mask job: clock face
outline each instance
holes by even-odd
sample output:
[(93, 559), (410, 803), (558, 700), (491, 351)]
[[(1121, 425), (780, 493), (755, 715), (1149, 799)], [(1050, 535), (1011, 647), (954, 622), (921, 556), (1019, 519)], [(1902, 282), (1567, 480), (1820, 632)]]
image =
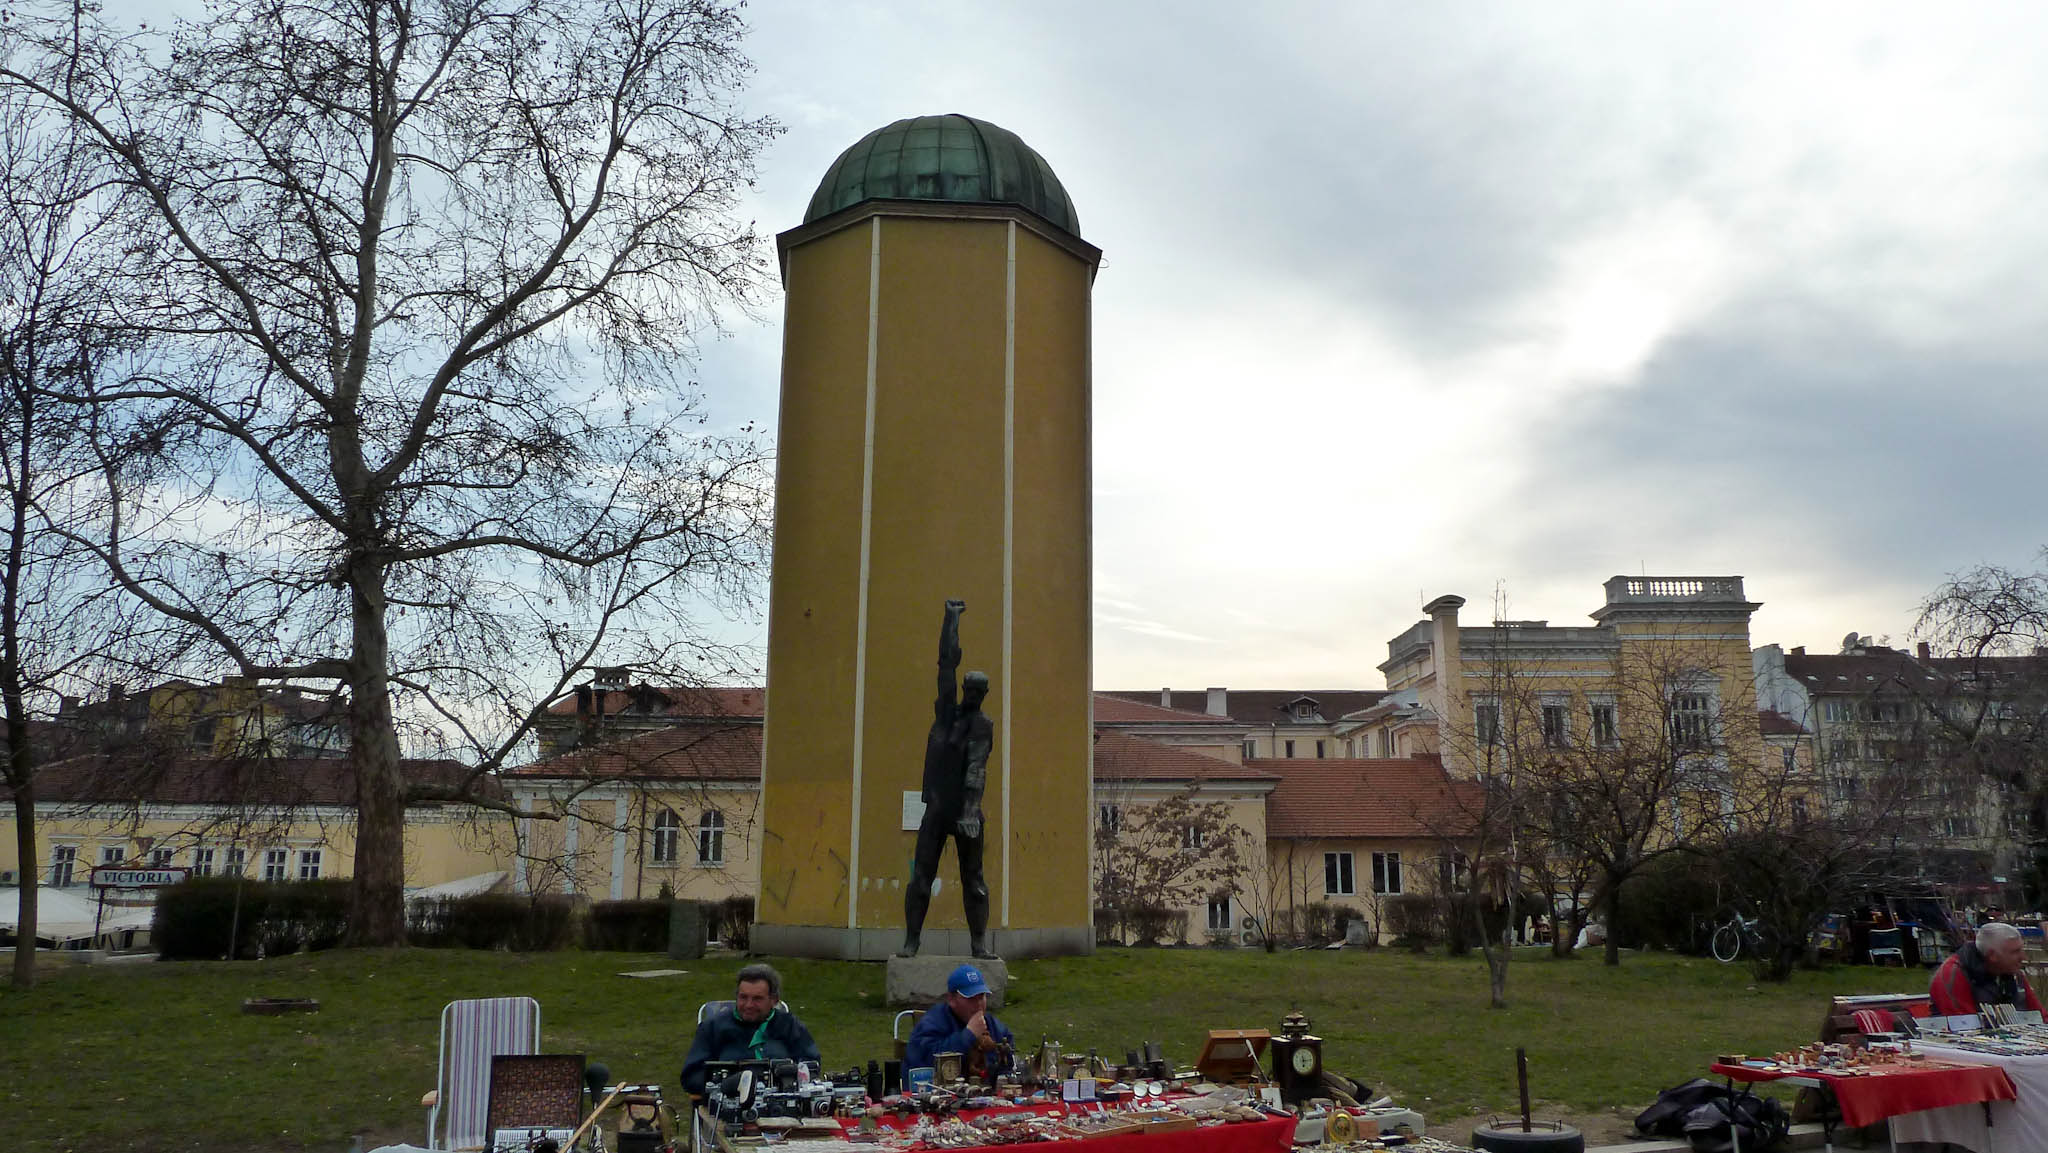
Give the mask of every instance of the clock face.
[(1315, 1071), (1317, 1060), (1317, 1055), (1313, 1049), (1306, 1047), (1299, 1047), (1294, 1049), (1291, 1058), (1291, 1064), (1295, 1072), (1302, 1075), (1308, 1075)]

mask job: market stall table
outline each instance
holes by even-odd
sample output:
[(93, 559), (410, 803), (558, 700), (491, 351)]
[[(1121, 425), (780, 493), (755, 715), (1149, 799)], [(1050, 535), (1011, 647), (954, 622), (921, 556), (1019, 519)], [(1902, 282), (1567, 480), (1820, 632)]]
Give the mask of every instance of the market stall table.
[(1895, 1142), (1945, 1142), (1985, 1153), (1990, 1153), (1990, 1137), (1995, 1134), (1998, 1146), (2008, 1150), (2048, 1150), (2048, 1055), (2007, 1055), (1976, 1052), (1929, 1041), (1915, 1041), (1915, 1050), (1947, 1060), (1971, 1061), (2001, 1068), (2017, 1086), (2017, 1100), (2001, 1100), (1989, 1106), (1989, 1134), (1983, 1110), (1965, 1106), (1934, 1109), (1895, 1118), (1891, 1132)]
[[(1779, 1081), (1824, 1089), (1835, 1097), (1843, 1122), (1853, 1127), (1863, 1127), (1898, 1116), (1927, 1110), (2013, 1101), (2018, 1096), (2014, 1083), (2004, 1070), (1967, 1055), (1959, 1063), (1928, 1061), (1872, 1068), (1864, 1072), (1832, 1071), (1800, 1067), (1712, 1064), (1711, 1071), (1730, 1079), (1748, 1082)], [(2034, 1150), (2043, 1146), (2023, 1146)]]
[[(1258, 1120), (1225, 1122), (1163, 1132), (1104, 1135), (1074, 1140), (1077, 1147), (1092, 1153), (1289, 1153), (1298, 1119), (1293, 1116), (1266, 1116)], [(970, 1122), (980, 1118), (1091, 1113), (1098, 1111), (1090, 1106), (1044, 1103), (959, 1111), (955, 1116)], [(844, 1135), (841, 1139), (790, 1140), (788, 1146), (818, 1151), (847, 1149), (876, 1150), (874, 1140), (858, 1141), (852, 1139), (861, 1122), (856, 1118), (841, 1118), (840, 1122)], [(920, 1118), (888, 1115), (878, 1119), (882, 1129), (908, 1134)], [(981, 1149), (998, 1150), (1022, 1148), (1021, 1143), (974, 1146)], [(1033, 1149), (1044, 1149), (1044, 1143), (1034, 1143)]]

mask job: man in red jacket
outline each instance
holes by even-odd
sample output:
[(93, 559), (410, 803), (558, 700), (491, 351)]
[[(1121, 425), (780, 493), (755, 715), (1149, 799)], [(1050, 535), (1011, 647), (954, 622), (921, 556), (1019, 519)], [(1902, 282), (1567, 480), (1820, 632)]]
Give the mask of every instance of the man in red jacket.
[(2023, 974), (2023, 945), (2020, 932), (2010, 924), (1993, 921), (1978, 928), (1974, 943), (1964, 945), (1941, 964), (1931, 980), (1930, 995), (1934, 1013), (1949, 1015), (1977, 1014), (1988, 1004), (2008, 1003), (2018, 1010), (2042, 1011), (2043, 1006)]

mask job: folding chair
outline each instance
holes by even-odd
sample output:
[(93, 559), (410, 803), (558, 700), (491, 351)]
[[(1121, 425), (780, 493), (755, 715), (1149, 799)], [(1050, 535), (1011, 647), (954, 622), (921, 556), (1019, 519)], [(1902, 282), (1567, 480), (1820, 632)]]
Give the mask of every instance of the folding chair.
[(529, 996), (454, 1001), (442, 1013), (436, 1086), (421, 1101), (429, 1110), (427, 1148), (446, 1150), (476, 1148), (486, 1144), (492, 1058), (501, 1055), (532, 1055), (538, 1051), (540, 1032), (540, 1006)]
[(1896, 960), (1901, 967), (1906, 965), (1903, 947), (1904, 930), (1897, 928), (1878, 930), (1872, 930), (1869, 934), (1867, 954), (1871, 964), (1877, 965), (1880, 957), (1889, 957)]

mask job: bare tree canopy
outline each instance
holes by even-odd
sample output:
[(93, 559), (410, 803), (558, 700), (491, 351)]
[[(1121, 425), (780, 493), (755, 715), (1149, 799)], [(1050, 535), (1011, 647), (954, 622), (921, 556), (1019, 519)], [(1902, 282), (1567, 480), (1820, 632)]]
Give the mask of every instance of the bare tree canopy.
[(688, 0), (231, 0), (159, 34), (27, 24), (0, 72), (9, 94), (63, 110), (112, 166), (130, 209), (119, 221), (124, 319), (160, 367), (68, 398), (97, 412), (152, 413), (185, 432), (173, 474), (139, 486), (105, 474), (111, 514), (77, 535), (128, 593), (203, 641), (212, 659), (250, 677), (327, 687), (346, 702), (361, 807), (351, 939), (381, 945), (402, 941), (403, 812), (412, 790), (398, 770), (403, 725), (423, 752), (457, 751), (486, 774), (519, 745), (539, 710), (593, 662), (694, 674), (720, 655), (692, 622), (704, 609), (747, 602), (765, 553), (765, 452), (750, 428), (718, 436), (689, 402), (681, 372), (694, 339), (723, 307), (748, 303), (764, 274), (761, 237), (731, 213), (774, 124), (740, 115), (732, 100), (748, 72), (732, 7)]

